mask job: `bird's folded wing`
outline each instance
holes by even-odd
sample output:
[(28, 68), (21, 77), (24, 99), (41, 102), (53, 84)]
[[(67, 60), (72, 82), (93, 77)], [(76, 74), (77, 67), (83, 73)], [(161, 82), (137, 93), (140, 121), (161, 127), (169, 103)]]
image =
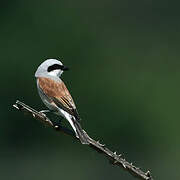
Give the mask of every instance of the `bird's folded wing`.
[(43, 93), (51, 99), (53, 104), (54, 104), (60, 108), (67, 112), (73, 116), (78, 120), (79, 118), (78, 111), (77, 113), (76, 107), (72, 98), (68, 90), (63, 82), (58, 82), (49, 78), (41, 77), (39, 77), (38, 80), (39, 87), (43, 92)]

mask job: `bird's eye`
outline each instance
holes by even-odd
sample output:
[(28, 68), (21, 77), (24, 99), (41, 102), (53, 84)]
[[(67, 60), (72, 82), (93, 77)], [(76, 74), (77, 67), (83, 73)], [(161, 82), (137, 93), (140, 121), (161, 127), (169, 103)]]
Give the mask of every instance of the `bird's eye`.
[(54, 70), (61, 69), (62, 66), (58, 64), (54, 64), (54, 65), (49, 66), (47, 70), (49, 72), (53, 71)]

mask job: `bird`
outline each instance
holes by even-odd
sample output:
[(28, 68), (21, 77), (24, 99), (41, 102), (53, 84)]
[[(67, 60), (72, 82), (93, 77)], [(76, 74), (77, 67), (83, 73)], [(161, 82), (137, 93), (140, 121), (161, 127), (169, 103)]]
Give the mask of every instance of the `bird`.
[(36, 79), (38, 92), (40, 97), (43, 102), (48, 108), (48, 110), (43, 110), (40, 112), (52, 112), (59, 116), (63, 117), (64, 118), (69, 122), (75, 133), (77, 138), (79, 138), (80, 142), (83, 144), (89, 144), (86, 136), (83, 129), (82, 128), (80, 122), (80, 117), (78, 113), (77, 109), (72, 97), (64, 83), (61, 78), (61, 76), (63, 72), (69, 70), (69, 68), (63, 65), (63, 64), (60, 60), (54, 59), (48, 59), (46, 60), (40, 64), (35, 73), (35, 77)]

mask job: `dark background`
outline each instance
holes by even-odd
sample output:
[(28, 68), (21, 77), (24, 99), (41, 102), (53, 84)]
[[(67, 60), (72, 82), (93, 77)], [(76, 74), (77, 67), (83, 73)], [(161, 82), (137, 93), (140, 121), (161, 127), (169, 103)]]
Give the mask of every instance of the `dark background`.
[(150, 170), (155, 178), (159, 180), (179, 179), (180, 147), (179, 134), (180, 120), (180, 38), (180, 20), (179, 1), (146, 0), (98, 1), (69, 0), (63, 1), (56, 0), (32, 1), (16, 0), (12, 1), (1, 1), (0, 12), (0, 39), (1, 85), (0, 92), (1, 96), (0, 109), (1, 118), (0, 133), (0, 180), (28, 180), (37, 179), (41, 180), (65, 179), (84, 180), (97, 179), (119, 179), (130, 180), (134, 178), (119, 168), (109, 165), (107, 160), (101, 155), (75, 141), (70, 137), (63, 135), (43, 126), (29, 116), (25, 116), (13, 108), (12, 104), (18, 99), (39, 110), (45, 108), (40, 99), (37, 92), (34, 74), (39, 64), (48, 58), (60, 58), (64, 64), (70, 67), (70, 71), (63, 74), (63, 78), (75, 101), (82, 119), (82, 124), (84, 128), (93, 138), (102, 140), (111, 149), (123, 154), (126, 158), (145, 170)]

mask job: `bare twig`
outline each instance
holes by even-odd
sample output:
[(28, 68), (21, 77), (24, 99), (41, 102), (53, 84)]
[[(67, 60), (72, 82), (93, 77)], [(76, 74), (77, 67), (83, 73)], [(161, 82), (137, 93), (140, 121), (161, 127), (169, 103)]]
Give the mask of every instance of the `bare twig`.
[[(121, 167), (125, 170), (127, 171), (134, 176), (140, 179), (145, 180), (153, 180), (152, 175), (151, 177), (150, 171), (144, 172), (139, 168), (128, 162), (123, 158), (121, 154), (118, 155), (116, 152), (113, 152), (107, 148), (106, 148), (104, 144), (102, 144), (98, 141), (96, 141), (89, 137), (87, 133), (84, 130), (84, 132), (86, 135), (89, 143), (89, 147), (93, 148), (94, 149), (98, 152), (102, 153), (108, 158), (111, 163), (111, 164), (116, 165)], [(16, 102), (13, 106), (17, 109), (24, 112), (32, 114), (33, 117), (39, 120), (43, 123), (53, 128), (58, 131), (60, 131), (66, 134), (71, 136), (77, 140), (80, 140), (75, 136), (74, 132), (60, 125), (58, 125), (54, 123), (44, 114), (40, 112), (39, 112), (23, 103), (19, 101), (16, 101)]]

